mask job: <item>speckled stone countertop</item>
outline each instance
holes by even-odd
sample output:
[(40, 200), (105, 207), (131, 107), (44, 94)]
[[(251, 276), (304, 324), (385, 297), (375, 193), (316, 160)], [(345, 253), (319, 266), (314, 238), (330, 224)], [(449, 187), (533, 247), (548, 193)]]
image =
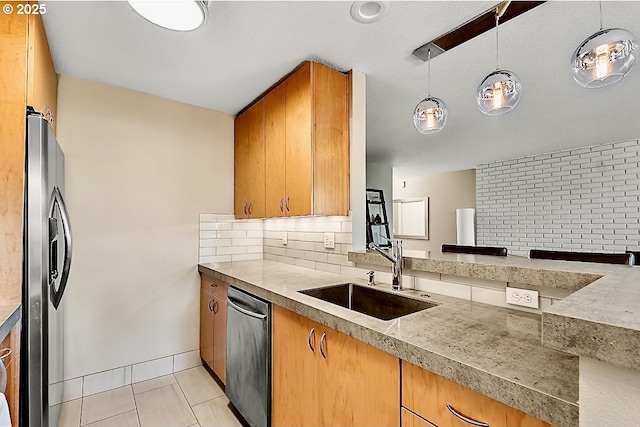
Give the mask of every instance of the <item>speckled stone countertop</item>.
[[(574, 356), (542, 346), (539, 315), (432, 294), (430, 300), (441, 304), (435, 307), (389, 321), (379, 320), (297, 292), (300, 290), (349, 282), (366, 283), (352, 278), (270, 261), (244, 261), (239, 262), (199, 265), (199, 271), (213, 276), (309, 318), (452, 380), (481, 393), (560, 427), (578, 426), (578, 359)], [(423, 291), (401, 291), (404, 295), (419, 298)], [(389, 285), (377, 285), (376, 289), (391, 292)]]
[(11, 330), (21, 318), (21, 304), (13, 304), (11, 305), (0, 305), (0, 341), (4, 340)]
[[(625, 368), (640, 370), (640, 280), (640, 266), (632, 266), (579, 262), (542, 260), (514, 256), (502, 257), (441, 253), (424, 253), (417, 257), (403, 257), (405, 269), (528, 284), (534, 285), (569, 289), (575, 292), (544, 311), (542, 315), (543, 345), (579, 356), (590, 357)], [(349, 260), (365, 264), (387, 265), (388, 261), (376, 253), (350, 252)]]

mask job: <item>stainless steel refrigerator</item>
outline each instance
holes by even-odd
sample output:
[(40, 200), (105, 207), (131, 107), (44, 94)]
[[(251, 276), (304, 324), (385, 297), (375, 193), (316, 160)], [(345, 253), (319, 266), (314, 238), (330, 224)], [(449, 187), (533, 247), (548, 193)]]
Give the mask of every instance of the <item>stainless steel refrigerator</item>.
[(46, 121), (41, 114), (29, 109), (26, 118), (27, 122), (25, 182), (23, 287), (22, 308), (23, 314), (21, 362), (21, 427), (57, 427), (62, 399), (64, 372), (64, 295), (70, 269), (72, 249), (71, 231), (64, 199), (64, 155)]

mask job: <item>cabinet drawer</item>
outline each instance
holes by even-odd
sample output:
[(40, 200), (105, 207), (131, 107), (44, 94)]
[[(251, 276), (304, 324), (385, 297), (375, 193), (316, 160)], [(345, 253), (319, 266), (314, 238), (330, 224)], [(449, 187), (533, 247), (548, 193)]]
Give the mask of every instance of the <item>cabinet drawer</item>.
[(228, 285), (227, 283), (219, 279), (207, 275), (201, 274), (201, 289), (211, 293), (215, 296), (226, 301)]
[[(437, 425), (451, 427), (468, 427), (472, 424), (463, 420), (465, 418), (494, 427), (551, 427), (547, 423), (509, 406), (474, 391), (403, 360), (402, 365), (402, 405), (424, 418)], [(452, 412), (457, 412), (458, 417)]]

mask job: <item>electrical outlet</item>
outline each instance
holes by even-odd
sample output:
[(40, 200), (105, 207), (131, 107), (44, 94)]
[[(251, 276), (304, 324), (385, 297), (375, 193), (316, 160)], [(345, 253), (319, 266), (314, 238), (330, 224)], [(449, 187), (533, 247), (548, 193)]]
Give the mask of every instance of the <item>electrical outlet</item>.
[(328, 232), (324, 233), (324, 248), (335, 248), (335, 233), (331, 232)]
[(539, 295), (538, 291), (516, 288), (510, 287), (506, 287), (506, 303), (510, 304), (523, 306), (533, 308), (539, 308)]
[(282, 243), (283, 245), (287, 245), (288, 241), (287, 231), (283, 231), (282, 234)]

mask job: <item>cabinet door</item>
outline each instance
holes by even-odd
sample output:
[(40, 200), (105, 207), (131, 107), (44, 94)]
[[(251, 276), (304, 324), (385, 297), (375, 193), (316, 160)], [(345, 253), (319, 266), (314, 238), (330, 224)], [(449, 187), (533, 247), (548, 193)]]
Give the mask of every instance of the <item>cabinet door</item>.
[(350, 178), (349, 171), (350, 162), (349, 151), (348, 94), (348, 76), (321, 64), (313, 64), (313, 71), (313, 154), (313, 214), (318, 215), (348, 215)]
[(266, 119), (265, 142), (265, 159), (266, 175), (265, 190), (266, 216), (269, 217), (285, 216), (285, 175), (286, 171), (285, 160), (286, 145), (285, 140), (285, 88), (286, 84), (282, 83), (277, 87), (266, 95), (265, 100), (265, 115)]
[(265, 132), (264, 111), (265, 101), (263, 98), (235, 119), (235, 130), (234, 211), (237, 218), (251, 217), (256, 218), (264, 217), (265, 213), (265, 153), (264, 140)]
[(495, 427), (551, 427), (547, 423), (465, 387), (403, 360), (402, 365), (403, 376), (402, 391), (403, 405), (421, 416), (438, 425), (456, 427), (469, 427), (468, 423), (455, 416), (447, 406), (448, 405), (461, 416)]
[[(400, 367), (398, 358), (337, 331), (321, 326), (320, 342), (318, 344), (320, 355), (317, 359), (318, 371), (318, 387), (321, 391), (320, 403), (321, 411), (318, 424), (324, 426), (400, 426), (400, 382), (399, 373)], [(321, 334), (326, 334), (323, 340)]]
[(213, 364), (212, 368), (214, 372), (219, 377), (223, 384), (226, 384), (226, 319), (227, 305), (226, 300), (213, 295)]
[(4, 304), (20, 303), (21, 298), (23, 244), (22, 240), (24, 195), (25, 129), (25, 112), (27, 60), (28, 16), (15, 13), (10, 14), (0, 13), (0, 127), (0, 192), (2, 203), (0, 210), (0, 270), (0, 302)]
[[(304, 317), (276, 305), (272, 305), (272, 427), (301, 426), (319, 426), (319, 390), (315, 374), (318, 348), (318, 331), (319, 325)], [(310, 335), (311, 328), (315, 328), (315, 335)], [(310, 345), (315, 348), (315, 352), (311, 351)]]
[(212, 313), (214, 299), (213, 294), (201, 288), (200, 293), (200, 354), (202, 359), (212, 368), (214, 367), (214, 350), (213, 343), (214, 335), (213, 312)]
[[(53, 120), (51, 121), (54, 134), (56, 127), (57, 97), (57, 75), (55, 71), (41, 15), (37, 14), (33, 14), (29, 16), (29, 40), (28, 63), (28, 75), (27, 104), (33, 106), (35, 110), (44, 114), (48, 108)], [(39, 2), (33, 1), (29, 4), (36, 5)]]
[(401, 415), (401, 427), (438, 427), (418, 416), (405, 408), (402, 408)]
[(286, 118), (286, 201), (289, 208), (285, 214), (293, 216), (312, 214), (313, 165), (312, 160), (312, 118), (311, 63), (307, 63), (286, 80), (286, 94), (285, 98)]

